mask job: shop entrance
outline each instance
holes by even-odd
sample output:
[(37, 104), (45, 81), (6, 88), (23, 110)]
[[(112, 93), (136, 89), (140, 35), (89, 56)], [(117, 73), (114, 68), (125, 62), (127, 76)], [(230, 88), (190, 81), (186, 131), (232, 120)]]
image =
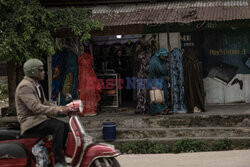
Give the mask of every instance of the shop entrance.
[(136, 102), (136, 91), (132, 88), (127, 86), (127, 81), (131, 79), (132, 77), (136, 75), (136, 66), (134, 66), (135, 62), (134, 54), (135, 52), (135, 45), (138, 40), (143, 36), (141, 35), (118, 35), (114, 36), (100, 36), (92, 37), (91, 42), (93, 46), (94, 66), (97, 77), (100, 79), (102, 87), (101, 98), (102, 96), (101, 105), (103, 107), (116, 107), (123, 106), (129, 104), (134, 105)]

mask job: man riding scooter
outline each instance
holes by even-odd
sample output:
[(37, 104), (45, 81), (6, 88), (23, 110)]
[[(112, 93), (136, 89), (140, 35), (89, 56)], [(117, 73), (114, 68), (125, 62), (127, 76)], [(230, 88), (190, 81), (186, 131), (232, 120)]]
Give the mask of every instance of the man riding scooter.
[(44, 92), (39, 82), (39, 81), (44, 80), (45, 74), (44, 68), (44, 64), (38, 59), (31, 59), (26, 61), (23, 68), (25, 74), (24, 78), (17, 87), (15, 97), (16, 106), (18, 122), (20, 123), (21, 129), (21, 134), (32, 133), (36, 132), (44, 136), (53, 135), (53, 142), (52, 151), (54, 156), (56, 167), (63, 167), (65, 163), (65, 160), (63, 152), (69, 129), (69, 125), (65, 122), (49, 117), (51, 116), (55, 116), (61, 113), (66, 114), (72, 110), (66, 106), (55, 106), (49, 103), (45, 97)]

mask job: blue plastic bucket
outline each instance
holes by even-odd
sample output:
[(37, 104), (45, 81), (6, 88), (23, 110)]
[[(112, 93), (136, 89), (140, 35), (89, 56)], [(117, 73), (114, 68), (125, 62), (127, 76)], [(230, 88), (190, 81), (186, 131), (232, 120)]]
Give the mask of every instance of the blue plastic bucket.
[(103, 140), (108, 141), (112, 141), (116, 139), (116, 126), (114, 122), (104, 122), (103, 125), (103, 130), (102, 128), (103, 136)]

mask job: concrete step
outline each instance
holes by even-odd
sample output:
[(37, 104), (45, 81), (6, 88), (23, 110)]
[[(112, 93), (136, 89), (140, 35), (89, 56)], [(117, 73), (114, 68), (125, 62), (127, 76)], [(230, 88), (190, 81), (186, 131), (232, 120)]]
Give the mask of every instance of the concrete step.
[(191, 115), (185, 114), (180, 114), (178, 115), (156, 116), (140, 116), (136, 115), (130, 116), (125, 116), (117, 117), (119, 116), (101, 117), (97, 117), (93, 118), (89, 117), (85, 117), (81, 118), (81, 121), (86, 128), (101, 128), (104, 122), (115, 122), (118, 128), (166, 128), (189, 127), (250, 127), (250, 114), (248, 115), (241, 114), (235, 115), (217, 115), (195, 114)]
[[(250, 128), (248, 127), (192, 127), (190, 128), (135, 128), (131, 129), (123, 128), (117, 128), (116, 131), (117, 139), (133, 139), (154, 138), (169, 138), (169, 139), (173, 138), (182, 137), (180, 138), (193, 137), (225, 137), (223, 138), (232, 137), (250, 137)], [(98, 139), (102, 139), (102, 130), (100, 129), (86, 129), (89, 134), (94, 137)]]
[[(226, 137), (184, 137), (186, 138), (181, 137), (178, 137), (174, 138), (149, 138), (133, 139), (117, 139), (113, 141), (105, 141), (101, 139), (96, 139), (97, 142), (105, 142), (109, 143), (120, 142), (127, 142), (140, 141), (144, 141), (146, 140), (151, 141), (168, 142), (170, 143), (176, 141), (184, 139), (202, 140), (213, 141), (224, 139), (226, 139), (224, 138)], [(225, 138), (234, 141), (245, 140), (249, 140), (249, 144), (250, 142), (250, 137), (229, 137), (227, 138)]]
[[(102, 124), (105, 122), (115, 122), (117, 128), (129, 128), (127, 129), (136, 128), (170, 128), (193, 127), (250, 127), (250, 114), (211, 114), (207, 113), (187, 114), (166, 115), (158, 116), (141, 115), (129, 114), (122, 114), (118, 113), (116, 114), (108, 114), (98, 115), (94, 117), (81, 117), (80, 120), (83, 124), (86, 129), (93, 128), (102, 128)], [(2, 117), (0, 120), (0, 127), (7, 126), (5, 125), (9, 123), (13, 123), (17, 122), (16, 117)], [(69, 122), (67, 117), (62, 118), (56, 118)]]

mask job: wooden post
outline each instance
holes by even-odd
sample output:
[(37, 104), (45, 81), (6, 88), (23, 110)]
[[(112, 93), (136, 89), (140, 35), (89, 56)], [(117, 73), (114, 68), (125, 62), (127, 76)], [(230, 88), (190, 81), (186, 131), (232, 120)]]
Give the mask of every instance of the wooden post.
[[(166, 24), (167, 36), (168, 50), (170, 55), (171, 49), (170, 39), (169, 28), (169, 24)], [(169, 76), (170, 80), (170, 88), (171, 92), (170, 90), (171, 105), (171, 106), (173, 110), (173, 93), (171, 87), (172, 83), (171, 85), (171, 76)], [(171, 63), (171, 56), (168, 57), (170, 57), (169, 61), (170, 59), (170, 65)]]

